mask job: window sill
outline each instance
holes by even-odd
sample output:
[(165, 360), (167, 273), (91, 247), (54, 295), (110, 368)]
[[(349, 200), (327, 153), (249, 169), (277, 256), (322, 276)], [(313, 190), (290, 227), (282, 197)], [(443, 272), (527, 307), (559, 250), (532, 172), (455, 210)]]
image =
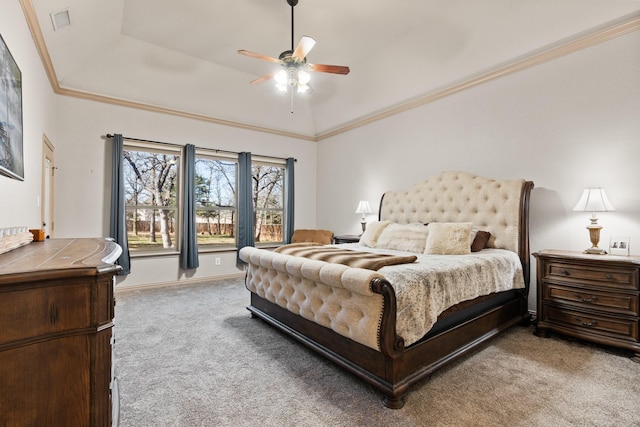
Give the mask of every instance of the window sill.
[(180, 253), (176, 251), (130, 251), (130, 258), (134, 259), (135, 258), (146, 258), (157, 257), (176, 256)]

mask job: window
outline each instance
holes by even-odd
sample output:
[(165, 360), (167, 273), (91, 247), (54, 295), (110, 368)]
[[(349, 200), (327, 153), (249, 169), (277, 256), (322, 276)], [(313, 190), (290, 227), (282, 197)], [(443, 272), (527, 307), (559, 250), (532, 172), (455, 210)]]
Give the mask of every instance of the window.
[(177, 248), (176, 237), (178, 213), (178, 182), (180, 158), (180, 152), (176, 150), (151, 149), (144, 147), (125, 145), (123, 167), (125, 183), (125, 197), (128, 241), (130, 250), (135, 251), (147, 250), (176, 252)]
[(256, 245), (263, 243), (282, 243), (284, 240), (284, 181), (285, 169), (283, 165), (259, 161), (258, 159), (252, 161), (253, 194), (255, 239)]
[[(181, 147), (134, 141), (127, 141), (124, 146), (123, 171), (125, 183), (125, 210), (129, 250), (133, 253), (158, 252), (177, 253), (180, 248), (182, 229), (183, 192), (180, 181), (182, 172)], [(237, 237), (237, 195), (238, 161), (234, 153), (225, 154), (214, 150), (197, 149), (195, 165), (195, 201), (197, 242), (199, 250), (226, 248), (235, 248)], [(252, 191), (255, 241), (257, 245), (272, 245), (284, 242), (285, 211), (284, 206), (285, 162), (257, 156), (252, 160)]]
[(236, 201), (237, 175), (237, 159), (225, 158), (203, 154), (196, 155), (195, 176), (196, 224), (197, 239), (199, 248), (232, 247), (236, 245), (236, 231), (237, 205)]

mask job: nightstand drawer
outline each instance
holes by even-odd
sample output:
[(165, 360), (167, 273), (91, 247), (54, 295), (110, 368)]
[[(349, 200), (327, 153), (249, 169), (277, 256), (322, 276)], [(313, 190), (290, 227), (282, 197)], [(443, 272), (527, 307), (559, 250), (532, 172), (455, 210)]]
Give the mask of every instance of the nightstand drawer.
[(358, 243), (360, 239), (360, 235), (336, 235), (338, 236), (334, 236), (333, 240), (334, 244), (354, 243)]
[(590, 314), (572, 310), (568, 310), (558, 307), (548, 306), (546, 320), (563, 326), (572, 327), (582, 330), (634, 341), (638, 341), (638, 319), (628, 319)]
[(607, 292), (584, 289), (574, 288), (550, 283), (544, 287), (544, 300), (601, 310), (613, 313), (637, 316), (640, 314), (639, 309), (639, 298), (637, 294), (630, 294), (611, 292)]
[(612, 268), (599, 268), (595, 267), (556, 262), (549, 262), (546, 269), (545, 276), (551, 279), (559, 279), (567, 282), (588, 283), (592, 283), (600, 287), (607, 287), (615, 289), (619, 289), (638, 290), (638, 269)]

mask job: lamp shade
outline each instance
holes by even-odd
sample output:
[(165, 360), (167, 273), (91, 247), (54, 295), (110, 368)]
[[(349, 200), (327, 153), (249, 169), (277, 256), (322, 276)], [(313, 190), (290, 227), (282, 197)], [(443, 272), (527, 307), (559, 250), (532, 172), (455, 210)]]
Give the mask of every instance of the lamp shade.
[(362, 214), (368, 214), (373, 213), (368, 201), (359, 201), (359, 203), (355, 212), (355, 213)]
[(588, 188), (584, 189), (580, 199), (573, 209), (575, 211), (601, 212), (606, 211), (615, 211), (615, 209), (609, 201), (603, 188)]

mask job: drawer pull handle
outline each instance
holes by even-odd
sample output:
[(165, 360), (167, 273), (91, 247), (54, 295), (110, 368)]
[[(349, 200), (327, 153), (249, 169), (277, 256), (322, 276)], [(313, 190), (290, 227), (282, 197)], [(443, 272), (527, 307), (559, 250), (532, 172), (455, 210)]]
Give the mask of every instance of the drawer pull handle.
[(608, 272), (605, 276), (606, 279), (611, 280), (613, 279), (613, 275), (609, 273)]
[(574, 296), (584, 303), (595, 303), (597, 300), (597, 296), (593, 295), (587, 298), (583, 297), (582, 294), (578, 293), (579, 292), (574, 292)]
[(584, 322), (581, 318), (577, 317), (575, 317), (575, 319), (581, 326), (588, 327), (592, 327), (597, 326), (597, 322), (596, 320), (592, 320), (588, 322)]
[(49, 307), (49, 320), (52, 325), (56, 324), (59, 319), (59, 313), (57, 305), (55, 303), (51, 303)]
[(565, 269), (562, 269), (561, 272), (563, 275), (568, 276), (570, 275), (569, 271)]

